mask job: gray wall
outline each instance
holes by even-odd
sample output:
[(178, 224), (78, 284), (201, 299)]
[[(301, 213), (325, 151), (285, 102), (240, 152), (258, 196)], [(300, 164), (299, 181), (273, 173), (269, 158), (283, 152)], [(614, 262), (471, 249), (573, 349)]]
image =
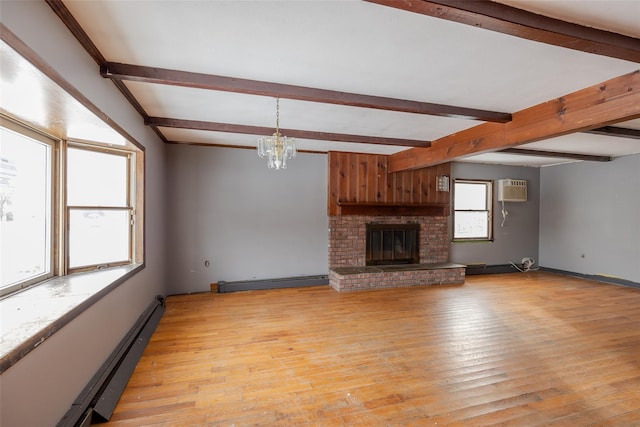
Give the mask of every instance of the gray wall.
[(144, 126), (141, 118), (109, 81), (100, 77), (97, 65), (85, 52), (46, 3), (42, 1), (2, 1), (0, 21), (33, 49), (52, 67), (119, 125), (146, 147), (146, 268), (95, 304), (27, 355), (0, 376), (0, 424), (4, 427), (39, 426), (55, 425), (70, 407), (73, 401), (115, 347), (156, 295), (165, 293), (165, 170), (165, 147), (153, 132)]
[[(171, 145), (169, 149), (169, 207), (171, 276), (169, 293), (184, 293), (208, 290), (212, 282), (277, 278), (310, 275), (328, 274), (327, 165), (327, 155), (302, 153), (290, 161), (285, 171), (268, 170), (265, 160), (258, 157), (255, 150), (181, 145)], [(210, 266), (205, 268), (205, 260), (210, 260)]]
[(609, 275), (640, 283), (640, 154), (618, 158), (608, 163), (586, 162), (543, 168), (541, 172), (540, 241), (541, 266), (584, 274)]
[(523, 257), (531, 257), (538, 260), (539, 200), (539, 169), (527, 167), (509, 166), (454, 162), (451, 169), (451, 178), (466, 179), (476, 179), (495, 180), (507, 178), (528, 180), (528, 200), (524, 202), (505, 202), (505, 209), (508, 213), (504, 226), (501, 227), (502, 217), (501, 212), (502, 206), (497, 200), (497, 183), (494, 183), (494, 202), (493, 206), (494, 214), (494, 242), (461, 242), (451, 243), (450, 250), (450, 261), (465, 264), (480, 263), (491, 265), (500, 265), (512, 262), (519, 263)]

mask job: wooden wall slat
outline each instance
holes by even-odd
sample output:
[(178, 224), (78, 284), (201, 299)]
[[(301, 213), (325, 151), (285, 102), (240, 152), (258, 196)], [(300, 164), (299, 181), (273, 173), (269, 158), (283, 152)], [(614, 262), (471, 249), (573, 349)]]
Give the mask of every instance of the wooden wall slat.
[(338, 215), (338, 209), (337, 204), (340, 191), (339, 187), (340, 179), (339, 169), (340, 165), (339, 157), (339, 153), (335, 152), (329, 152), (328, 157), (328, 189), (327, 193), (328, 199), (328, 205), (327, 207), (328, 215)]
[(369, 166), (368, 158), (364, 155), (356, 155), (357, 167), (358, 173), (357, 196), (357, 200), (368, 200), (369, 176), (368, 170)]
[(358, 155), (356, 154), (354, 155), (346, 155), (347, 160), (348, 164), (348, 197), (349, 201), (358, 201)]
[(436, 179), (437, 174), (433, 168), (423, 169), (423, 179), (422, 183), (423, 187), (423, 199), (427, 200), (433, 195), (438, 198), (438, 196), (435, 191), (436, 189), (434, 184)]
[(413, 203), (413, 195), (412, 191), (413, 185), (413, 178), (416, 173), (405, 173), (401, 185), (400, 190), (402, 195), (400, 200), (404, 203)]
[(338, 200), (344, 199), (348, 200), (349, 196), (348, 188), (349, 184), (349, 178), (348, 180), (349, 172), (348, 168), (349, 164), (347, 158), (343, 152), (338, 155), (339, 183), (338, 187), (339, 191), (338, 196)]
[(412, 185), (411, 190), (412, 188), (412, 199), (413, 203), (422, 203), (422, 199), (421, 188), (424, 177), (424, 171), (419, 170), (418, 173), (414, 174)]
[(432, 177), (431, 169), (423, 169), (422, 172), (422, 177), (420, 185), (420, 203), (428, 203), (430, 199), (431, 194), (432, 194), (430, 185)]
[(386, 200), (387, 192), (387, 187), (389, 175), (388, 173), (387, 162), (386, 156), (378, 155), (375, 160), (377, 164), (376, 174), (377, 172), (376, 181), (376, 189), (375, 196), (372, 200), (379, 203)]

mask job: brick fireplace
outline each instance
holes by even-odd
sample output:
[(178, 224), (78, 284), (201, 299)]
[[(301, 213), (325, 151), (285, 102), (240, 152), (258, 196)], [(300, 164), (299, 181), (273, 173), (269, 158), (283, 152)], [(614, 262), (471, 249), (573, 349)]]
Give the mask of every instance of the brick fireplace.
[[(449, 246), (447, 228), (447, 217), (441, 216), (375, 216), (343, 215), (329, 217), (329, 245), (330, 285), (339, 291), (347, 291), (433, 284), (452, 283), (463, 283), (465, 267), (461, 265), (448, 263), (449, 253)], [(419, 265), (366, 266), (366, 236), (367, 224), (419, 224)]]
[(419, 263), (433, 263), (448, 262), (449, 248), (447, 228), (447, 217), (425, 216), (372, 216), (345, 215), (329, 217), (329, 268), (340, 267), (366, 266), (366, 224), (419, 224)]
[[(398, 172), (390, 172), (389, 157), (383, 155), (330, 152), (328, 157), (329, 167), (328, 200), (329, 230), (329, 283), (337, 291), (347, 291), (407, 286), (464, 282), (465, 266), (449, 263), (448, 218), (450, 214), (450, 194), (446, 191), (437, 191), (436, 182), (439, 177), (450, 175), (450, 164), (442, 164), (427, 168)], [(370, 248), (367, 264), (367, 226), (387, 231), (392, 223), (394, 246), (402, 237), (403, 230), (413, 229), (417, 224), (418, 242), (418, 254), (411, 251), (400, 250), (388, 260), (374, 257)], [(383, 234), (374, 238), (387, 239)]]

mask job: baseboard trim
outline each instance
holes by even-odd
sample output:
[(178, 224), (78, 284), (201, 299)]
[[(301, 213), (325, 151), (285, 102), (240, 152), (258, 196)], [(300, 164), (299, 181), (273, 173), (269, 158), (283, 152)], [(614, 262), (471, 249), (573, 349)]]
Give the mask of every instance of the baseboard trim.
[(539, 270), (564, 275), (574, 277), (586, 279), (600, 282), (610, 284), (628, 287), (636, 288), (640, 289), (640, 283), (635, 282), (628, 280), (619, 278), (600, 275), (592, 275), (580, 273), (557, 269), (546, 267), (540, 267)]
[(320, 275), (318, 276), (309, 276), (295, 277), (272, 279), (228, 282), (222, 281), (218, 281), (218, 293), (223, 293), (253, 290), (259, 290), (301, 287), (329, 285), (329, 280), (328, 275)]

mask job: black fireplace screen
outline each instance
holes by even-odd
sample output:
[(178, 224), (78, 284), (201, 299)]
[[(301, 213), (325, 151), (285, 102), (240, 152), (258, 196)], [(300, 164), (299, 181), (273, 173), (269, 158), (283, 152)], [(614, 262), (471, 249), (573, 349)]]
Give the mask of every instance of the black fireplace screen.
[(366, 224), (366, 265), (419, 264), (418, 234), (419, 232), (419, 224)]

